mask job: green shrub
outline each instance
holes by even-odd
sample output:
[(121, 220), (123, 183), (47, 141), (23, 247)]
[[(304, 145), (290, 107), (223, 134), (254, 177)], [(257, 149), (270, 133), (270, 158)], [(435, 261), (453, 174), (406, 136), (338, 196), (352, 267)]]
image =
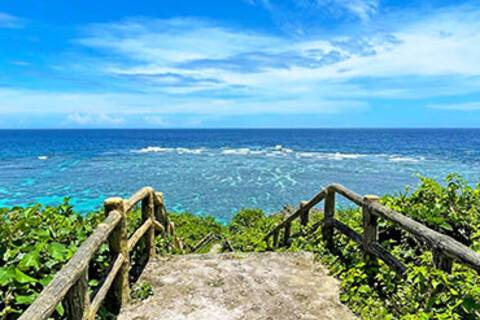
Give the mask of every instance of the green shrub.
[[(81, 244), (103, 218), (102, 214), (96, 212), (84, 217), (73, 212), (66, 198), (64, 204), (57, 207), (44, 207), (37, 205), (26, 208), (0, 209), (0, 240), (0, 295), (0, 319), (15, 319), (36, 297), (41, 290), (46, 286), (53, 276), (72, 256), (75, 252), (77, 247)], [(104, 245), (90, 270), (90, 278), (94, 288), (99, 275), (104, 271), (108, 264), (103, 253), (108, 249)], [(56, 309), (60, 314), (63, 312), (61, 306)]]
[(132, 285), (131, 295), (134, 300), (142, 301), (146, 299), (154, 294), (154, 292), (153, 288), (151, 284), (147, 282), (139, 282)]
[[(366, 266), (363, 253), (357, 245), (344, 236), (336, 233), (334, 239), (337, 251), (333, 253), (326, 249), (321, 238), (321, 227), (313, 233), (293, 239), (288, 248), (279, 249), (294, 251), (302, 250), (314, 252), (319, 260), (330, 269), (331, 273), (341, 280), (341, 300), (363, 319), (463, 319), (467, 320), (480, 319), (480, 277), (474, 271), (456, 263), (450, 275), (435, 268), (432, 263), (432, 254), (425, 245), (407, 233), (390, 223), (379, 219), (379, 242), (406, 265), (408, 270), (406, 279), (401, 279), (381, 261), (377, 267)], [(55, 274), (74, 253), (76, 249), (104, 218), (102, 211), (83, 216), (76, 214), (66, 200), (59, 207), (43, 207), (37, 204), (26, 208), (0, 209), (0, 287), (0, 320), (16, 319), (23, 312)], [(419, 187), (393, 196), (386, 196), (381, 199), (382, 203), (436, 230), (451, 236), (480, 253), (480, 185), (472, 186), (456, 175), (449, 175), (442, 184), (427, 178), (421, 178)], [(269, 216), (259, 209), (243, 209), (225, 226), (208, 216), (198, 216), (186, 213), (169, 215), (176, 226), (176, 233), (190, 249), (211, 231), (220, 238), (227, 238), (236, 251), (263, 251), (267, 249), (263, 237), (284, 218), (280, 215)], [(97, 253), (89, 269), (90, 288), (95, 291), (109, 266), (108, 246), (104, 243)], [(337, 208), (336, 218), (358, 232), (362, 232), (362, 215), (360, 209)], [(157, 253), (166, 254), (172, 253), (172, 239), (157, 237)], [(141, 223), (141, 213), (137, 210), (129, 215), (129, 231), (130, 235)], [(303, 228), (296, 221), (292, 227), (292, 234), (310, 228), (322, 218), (318, 213), (311, 216), (309, 226)], [(141, 298), (151, 294), (151, 286), (139, 284), (134, 287), (133, 294)], [(141, 242), (132, 255), (132, 260), (138, 259), (141, 254), (142, 246)], [(59, 305), (55, 318), (61, 317), (62, 309)], [(102, 319), (108, 318), (103, 309), (100, 314)]]
[(263, 251), (267, 249), (266, 243), (263, 239), (266, 234), (271, 230), (275, 224), (281, 221), (282, 217), (278, 215), (274, 216), (266, 216), (263, 211), (256, 209), (244, 209), (237, 213), (233, 218), (229, 226), (227, 235), (226, 237), (230, 240), (233, 247), (236, 251), (243, 251), (247, 252), (252, 251)]

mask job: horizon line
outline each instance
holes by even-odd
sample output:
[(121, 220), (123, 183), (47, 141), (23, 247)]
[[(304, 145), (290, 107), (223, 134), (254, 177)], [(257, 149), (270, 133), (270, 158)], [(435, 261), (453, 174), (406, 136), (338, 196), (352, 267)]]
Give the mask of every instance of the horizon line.
[(161, 128), (145, 127), (127, 127), (123, 128), (113, 127), (88, 127), (84, 128), (0, 128), (0, 131), (54, 131), (66, 131), (70, 130), (73, 131), (78, 130), (76, 131), (113, 130), (376, 130), (380, 129), (385, 130), (440, 130), (438, 129), (447, 130), (466, 130), (478, 130), (480, 127), (200, 127), (165, 127)]

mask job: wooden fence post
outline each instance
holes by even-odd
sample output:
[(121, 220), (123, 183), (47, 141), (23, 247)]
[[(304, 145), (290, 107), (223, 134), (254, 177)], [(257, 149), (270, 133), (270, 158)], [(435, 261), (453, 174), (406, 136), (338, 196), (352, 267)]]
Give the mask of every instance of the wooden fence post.
[[(154, 203), (154, 190), (151, 188), (149, 188), (149, 194), (142, 202), (142, 219), (144, 224), (149, 218), (152, 222), (155, 220)], [(155, 227), (153, 223), (147, 232), (145, 237), (146, 241), (146, 251), (148, 255), (147, 259), (154, 257), (156, 252), (155, 239)]]
[(62, 303), (65, 309), (65, 318), (71, 320), (79, 320), (88, 319), (90, 304), (90, 298), (88, 292), (88, 269), (86, 269), (74, 285), (70, 289), (66, 295), (63, 303)]
[(285, 225), (284, 230), (284, 235), (283, 244), (284, 246), (288, 246), (289, 241), (291, 233), (291, 223), (289, 223)]
[(111, 198), (106, 200), (104, 204), (105, 210), (107, 217), (109, 213), (114, 210), (118, 212), (122, 217), (116, 228), (112, 232), (109, 239), (109, 244), (111, 256), (111, 261), (115, 261), (119, 253), (122, 254), (125, 260), (109, 292), (106, 305), (112, 313), (118, 313), (121, 307), (127, 303), (128, 303), (130, 293), (129, 278), (130, 261), (129, 256), (127, 219), (123, 199), (119, 198)]
[(169, 229), (168, 221), (165, 208), (164, 199), (163, 193), (157, 191), (156, 196), (160, 203), (155, 209), (155, 217), (156, 219), (164, 228), (165, 235), (168, 235), (168, 227)]
[[(309, 222), (309, 216), (310, 212), (311, 211), (307, 210), (301, 215), (301, 225), (303, 226), (307, 226)], [(308, 201), (301, 201), (300, 204), (300, 208), (304, 208), (308, 203)]]
[(279, 230), (276, 230), (273, 235), (273, 242), (272, 246), (274, 250), (276, 248), (278, 247), (279, 237)]
[(334, 228), (333, 221), (335, 213), (335, 189), (328, 187), (326, 193), (324, 207), (324, 219), (322, 229), (323, 238), (326, 243), (327, 248), (333, 248), (333, 240)]
[(362, 207), (363, 219), (363, 227), (364, 231), (363, 235), (362, 240), (363, 249), (365, 254), (366, 264), (372, 266), (377, 264), (377, 260), (375, 256), (368, 253), (368, 249), (371, 244), (378, 241), (378, 224), (377, 217), (374, 215), (372, 213), (369, 206), (370, 204), (378, 201), (379, 197), (375, 195), (365, 195), (363, 199), (364, 202)]

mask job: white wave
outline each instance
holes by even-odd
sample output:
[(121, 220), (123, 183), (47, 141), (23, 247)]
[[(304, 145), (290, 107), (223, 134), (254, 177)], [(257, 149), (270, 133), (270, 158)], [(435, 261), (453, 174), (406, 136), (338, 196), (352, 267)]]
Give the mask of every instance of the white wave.
[(166, 148), (149, 146), (149, 147), (144, 148), (137, 150), (133, 150), (133, 152), (138, 153), (156, 153), (169, 152), (175, 150), (172, 148)]
[(226, 155), (235, 155), (239, 156), (252, 155), (263, 155), (271, 157), (274, 156), (284, 156), (294, 152), (294, 150), (286, 148), (280, 145), (275, 145), (277, 146), (261, 149), (239, 148), (226, 148), (221, 151), (221, 154)]
[(276, 145), (273, 149), (274, 151), (279, 152), (286, 153), (290, 153), (295, 152), (291, 149), (287, 148), (285, 148), (281, 145)]
[(333, 159), (336, 160), (354, 159), (358, 159), (361, 158), (366, 157), (366, 155), (360, 154), (348, 154), (342, 153), (336, 152), (338, 153), (333, 154)]
[(176, 148), (175, 151), (180, 154), (200, 154), (207, 150), (204, 148), (192, 148), (194, 149), (186, 148)]
[(307, 158), (318, 157), (319, 153), (315, 152), (297, 152), (296, 155), (298, 157), (303, 157)]
[(416, 163), (425, 160), (425, 158), (423, 157), (416, 158), (410, 157), (392, 156), (389, 160), (389, 161), (394, 162), (405, 162)]
[(37, 159), (40, 160), (48, 160), (48, 156), (38, 156)]
[(227, 155), (247, 155), (253, 152), (252, 151), (252, 150), (248, 148), (235, 148), (237, 149), (231, 148), (233, 149), (223, 149), (221, 152), (222, 154)]
[(338, 153), (340, 152), (334, 153), (333, 153), (311, 152), (298, 152), (296, 153), (297, 157), (311, 158), (315, 158), (325, 160), (334, 160), (338, 161), (347, 160), (352, 160), (367, 157), (367, 155), (362, 154), (358, 154)]
[(132, 150), (132, 152), (139, 153), (160, 153), (175, 152), (179, 154), (199, 154), (207, 150), (204, 148), (170, 148), (158, 147), (151, 146), (137, 150)]
[[(211, 149), (203, 147), (195, 148), (187, 148), (183, 147), (171, 148), (151, 146), (136, 150), (132, 150), (132, 152), (139, 153), (176, 153), (180, 155), (185, 154), (197, 155), (204, 154), (212, 155), (239, 156), (254, 156), (277, 157), (293, 157), (298, 159), (303, 158), (307, 158), (330, 161), (355, 160), (365, 158), (372, 160), (383, 158), (388, 161), (395, 162), (404, 162), (417, 163), (426, 159), (422, 157), (411, 157), (392, 154), (372, 154), (372, 155), (356, 153), (329, 152), (311, 151), (298, 151), (279, 145), (262, 148), (250, 148), (246, 147), (236, 148), (215, 148)], [(40, 160), (46, 160), (45, 157)]]

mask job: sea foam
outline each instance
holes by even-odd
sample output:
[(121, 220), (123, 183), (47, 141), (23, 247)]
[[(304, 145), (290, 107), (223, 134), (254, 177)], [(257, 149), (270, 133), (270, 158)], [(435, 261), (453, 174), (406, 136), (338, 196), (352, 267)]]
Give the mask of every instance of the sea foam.
[(144, 154), (147, 153), (170, 153), (196, 155), (206, 154), (211, 155), (236, 156), (253, 156), (276, 157), (293, 157), (297, 159), (305, 158), (330, 161), (342, 161), (346, 160), (351, 161), (361, 159), (365, 159), (373, 161), (381, 161), (415, 163), (425, 160), (425, 157), (412, 157), (390, 154), (368, 154), (352, 153), (332, 152), (310, 151), (298, 151), (279, 145), (261, 148), (255, 147), (250, 148), (246, 147), (233, 148), (229, 147), (219, 148), (212, 148), (198, 147), (192, 148), (180, 147), (172, 148), (156, 146), (150, 146), (136, 150), (131, 152)]
[(396, 156), (392, 156), (393, 157), (389, 158), (389, 161), (394, 162), (405, 162), (416, 163), (425, 160), (425, 158), (423, 157), (416, 158), (410, 157), (404, 157)]

